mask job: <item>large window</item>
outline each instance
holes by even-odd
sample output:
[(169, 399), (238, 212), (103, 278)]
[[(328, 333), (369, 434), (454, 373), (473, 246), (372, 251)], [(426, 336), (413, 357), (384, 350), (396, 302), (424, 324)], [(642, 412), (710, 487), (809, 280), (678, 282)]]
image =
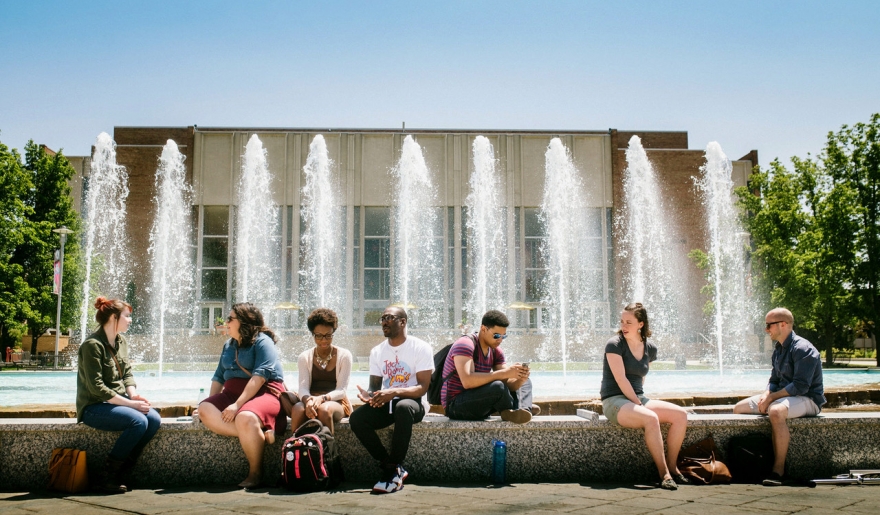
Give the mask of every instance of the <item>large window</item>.
[(385, 207), (364, 207), (364, 227), (363, 250), (364, 256), (363, 277), (364, 325), (378, 325), (378, 317), (390, 299), (390, 279), (391, 245), (390, 216), (391, 208)]
[(225, 301), (227, 296), (227, 282), (229, 266), (229, 206), (203, 206), (202, 231), (201, 287), (200, 298), (204, 301)]
[(524, 236), (523, 251), (524, 265), (523, 269), (524, 283), (524, 301), (531, 303), (541, 302), (545, 294), (547, 277), (549, 272), (547, 262), (544, 255), (544, 248), (546, 240), (546, 232), (539, 215), (539, 208), (523, 208), (523, 232)]

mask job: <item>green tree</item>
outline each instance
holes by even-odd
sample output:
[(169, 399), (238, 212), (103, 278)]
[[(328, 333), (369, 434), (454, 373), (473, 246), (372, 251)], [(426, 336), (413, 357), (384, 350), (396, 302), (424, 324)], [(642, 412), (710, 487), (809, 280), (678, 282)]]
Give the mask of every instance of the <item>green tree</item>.
[(792, 158), (793, 170), (789, 170), (775, 160), (767, 171), (757, 168), (750, 179), (750, 188), (738, 188), (737, 194), (746, 213), (743, 223), (754, 239), (753, 270), (771, 305), (784, 305), (794, 313), (798, 330), (826, 351), (826, 363), (833, 363), (833, 348), (849, 345), (854, 325), (852, 287), (857, 253), (851, 237), (855, 230), (855, 192), (845, 184), (835, 183), (824, 168), (822, 160)]
[(32, 293), (30, 286), (24, 278), (22, 265), (14, 261), (14, 252), (27, 238), (28, 218), (33, 210), (23, 201), (31, 185), (30, 178), (21, 165), (21, 158), (17, 151), (0, 143), (0, 347), (5, 348), (17, 345), (25, 330), (25, 321), (30, 315), (30, 306), (28, 301)]
[(25, 147), (25, 160), (24, 169), (29, 176), (31, 186), (24, 195), (24, 201), (29, 208), (27, 236), (15, 251), (13, 260), (22, 266), (25, 280), (30, 286), (31, 295), (28, 300), (31, 308), (27, 323), (32, 337), (31, 352), (36, 353), (37, 338), (48, 329), (55, 326), (57, 311), (57, 296), (53, 294), (52, 279), (53, 275), (54, 253), (60, 246), (60, 237), (52, 230), (64, 226), (74, 231), (67, 239), (65, 247), (64, 282), (62, 293), (62, 326), (69, 326), (73, 323), (80, 293), (76, 285), (81, 283), (78, 263), (80, 254), (77, 235), (79, 227), (79, 218), (74, 210), (69, 181), (75, 174), (75, 170), (61, 152), (52, 154), (30, 140)]
[[(865, 327), (875, 327), (880, 320), (880, 225), (880, 150), (880, 113), (874, 113), (868, 123), (859, 123), (851, 127), (844, 126), (836, 133), (829, 131), (825, 153), (825, 166), (828, 174), (836, 184), (844, 184), (855, 192), (857, 230), (849, 235), (855, 239), (859, 259), (857, 263), (854, 286)], [(876, 344), (876, 335), (870, 330), (870, 335)], [(880, 352), (877, 352), (877, 364), (880, 365)]]

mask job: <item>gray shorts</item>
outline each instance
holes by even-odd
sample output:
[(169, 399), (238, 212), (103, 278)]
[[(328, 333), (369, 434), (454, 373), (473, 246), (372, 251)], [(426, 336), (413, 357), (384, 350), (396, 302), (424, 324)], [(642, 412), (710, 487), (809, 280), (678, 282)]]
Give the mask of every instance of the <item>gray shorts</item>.
[[(820, 410), (813, 400), (805, 396), (788, 396), (772, 401), (771, 405), (782, 404), (788, 408), (788, 419), (804, 417), (805, 416), (815, 416), (819, 414)], [(752, 413), (757, 415), (761, 414), (758, 408), (758, 402), (763, 394), (759, 394), (748, 398), (748, 405)]]
[[(603, 407), (603, 414), (613, 425), (620, 425), (617, 420), (617, 417), (620, 409), (628, 403), (633, 404), (625, 395), (618, 395), (616, 396), (608, 397), (602, 401)], [(650, 399), (642, 395), (637, 395), (643, 405), (647, 404)]]

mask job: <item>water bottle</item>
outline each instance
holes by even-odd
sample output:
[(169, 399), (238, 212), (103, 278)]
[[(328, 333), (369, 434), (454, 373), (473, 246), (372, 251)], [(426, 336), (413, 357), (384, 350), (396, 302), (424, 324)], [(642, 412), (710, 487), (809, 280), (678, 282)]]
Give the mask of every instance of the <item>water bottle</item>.
[[(205, 390), (204, 388), (200, 388), (196, 404), (196, 409), (198, 406), (206, 397)], [(197, 409), (192, 413), (192, 417), (191, 417), (193, 425), (201, 425), (199, 414)]]
[(492, 479), (494, 484), (506, 484), (506, 467), (507, 447), (505, 442), (500, 440), (494, 440), (493, 451), (493, 458)]
[(206, 397), (205, 390), (204, 388), (199, 388), (199, 393), (197, 399), (196, 406), (202, 402)]

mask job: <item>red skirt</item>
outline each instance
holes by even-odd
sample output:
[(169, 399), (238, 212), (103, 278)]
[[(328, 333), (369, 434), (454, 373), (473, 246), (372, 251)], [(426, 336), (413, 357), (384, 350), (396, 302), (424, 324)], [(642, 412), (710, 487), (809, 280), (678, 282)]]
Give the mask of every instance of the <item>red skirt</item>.
[[(257, 415), (264, 430), (273, 429), (279, 437), (287, 430), (287, 416), (283, 413), (279, 399), (270, 389), (270, 385), (276, 391), (284, 391), (285, 387), (283, 382), (272, 381), (264, 383), (255, 396), (246, 402), (239, 410), (251, 412)], [(210, 403), (216, 407), (221, 412), (238, 399), (249, 381), (249, 379), (237, 378), (231, 378), (224, 383), (223, 390), (219, 393), (211, 396), (202, 401)]]

